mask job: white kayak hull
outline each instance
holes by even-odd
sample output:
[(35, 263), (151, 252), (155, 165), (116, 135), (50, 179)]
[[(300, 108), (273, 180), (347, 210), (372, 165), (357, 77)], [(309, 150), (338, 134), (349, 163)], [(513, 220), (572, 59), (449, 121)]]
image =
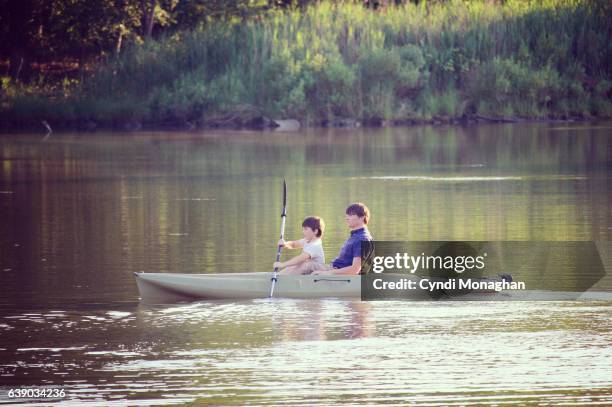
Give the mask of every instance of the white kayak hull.
[[(147, 303), (169, 303), (185, 301), (194, 301), (206, 299), (243, 299), (268, 298), (270, 291), (272, 273), (252, 272), (248, 273), (190, 274), (168, 273), (135, 273), (141, 300)], [(283, 275), (279, 274), (274, 293), (274, 297), (289, 298), (322, 298), (329, 297), (352, 298), (361, 298), (361, 275), (339, 276)]]
[[(233, 300), (263, 298), (269, 297), (272, 273), (260, 272), (249, 272), (247, 273), (191, 274), (167, 273), (135, 273), (141, 300), (149, 304), (166, 304), (204, 300)], [(361, 275), (341, 275), (279, 275), (275, 288), (274, 297), (283, 298), (336, 298), (361, 299)], [(513, 290), (497, 292), (489, 290), (479, 290), (466, 295), (444, 297), (445, 299), (468, 300), (509, 300), (522, 301), (545, 300), (612, 300), (612, 292), (564, 292), (533, 290)], [(424, 290), (410, 290), (409, 295), (402, 298), (417, 299), (432, 299), (431, 293)], [(421, 280), (419, 276), (407, 276), (403, 274), (397, 277)], [(488, 279), (483, 280), (498, 281), (500, 279)]]
[[(258, 272), (249, 272), (245, 273), (189, 274), (171, 273), (135, 273), (137, 283), (142, 302), (153, 304), (172, 303), (213, 299), (246, 299), (265, 298), (269, 297), (272, 273)], [(361, 299), (361, 275), (287, 275), (279, 274), (273, 297), (284, 298), (340, 298)], [(431, 299), (430, 293), (425, 290), (411, 290), (408, 295), (408, 299)], [(404, 275), (398, 277), (414, 279), (417, 283), (420, 277), (413, 275)], [(483, 295), (496, 294), (487, 291), (481, 291), (475, 295)]]

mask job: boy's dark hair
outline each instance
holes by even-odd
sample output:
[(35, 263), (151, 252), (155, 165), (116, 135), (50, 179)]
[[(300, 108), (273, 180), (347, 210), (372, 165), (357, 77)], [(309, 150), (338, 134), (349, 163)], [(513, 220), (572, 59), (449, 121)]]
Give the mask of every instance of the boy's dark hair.
[(364, 224), (367, 224), (369, 220), (370, 214), (369, 210), (365, 204), (358, 202), (359, 203), (354, 203), (348, 206), (346, 210), (346, 214), (349, 215), (355, 215), (359, 217), (364, 217)]
[(302, 227), (308, 227), (314, 231), (316, 231), (316, 235), (317, 237), (321, 237), (323, 233), (325, 228), (325, 224), (322, 218), (315, 216), (311, 216), (306, 218), (305, 218), (302, 224)]

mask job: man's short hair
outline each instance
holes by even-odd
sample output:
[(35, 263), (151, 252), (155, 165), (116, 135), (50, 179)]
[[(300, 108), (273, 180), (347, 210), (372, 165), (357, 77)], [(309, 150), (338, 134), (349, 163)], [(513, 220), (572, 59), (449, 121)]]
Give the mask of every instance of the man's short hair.
[(302, 227), (308, 227), (314, 231), (316, 231), (316, 233), (317, 237), (321, 237), (323, 233), (325, 228), (325, 224), (322, 218), (315, 216), (311, 216), (306, 218), (305, 218), (302, 224)]
[(369, 210), (365, 204), (358, 202), (359, 203), (354, 203), (348, 206), (346, 210), (346, 214), (349, 215), (355, 215), (359, 217), (363, 217), (364, 219), (364, 224), (367, 224), (369, 220), (370, 214)]

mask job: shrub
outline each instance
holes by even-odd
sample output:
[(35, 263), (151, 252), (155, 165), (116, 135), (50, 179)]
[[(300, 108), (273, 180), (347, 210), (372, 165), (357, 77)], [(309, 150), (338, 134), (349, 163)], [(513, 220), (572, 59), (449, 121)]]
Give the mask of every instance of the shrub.
[(318, 54), (313, 58), (311, 62), (306, 68), (308, 72), (307, 75), (312, 75), (312, 82), (308, 83), (305, 92), (308, 104), (313, 110), (316, 117), (324, 119), (330, 119), (334, 117), (353, 116), (357, 109), (355, 105), (355, 90), (356, 74), (353, 67), (347, 66), (339, 55), (326, 55)]
[(563, 89), (563, 82), (555, 69), (547, 66), (541, 69), (537, 69), (510, 59), (495, 58), (491, 61), (482, 65), (471, 75), (467, 85), (467, 90), (470, 109), (482, 114), (496, 112), (511, 111), (515, 114), (526, 117), (539, 116), (545, 114), (556, 104), (564, 98)]

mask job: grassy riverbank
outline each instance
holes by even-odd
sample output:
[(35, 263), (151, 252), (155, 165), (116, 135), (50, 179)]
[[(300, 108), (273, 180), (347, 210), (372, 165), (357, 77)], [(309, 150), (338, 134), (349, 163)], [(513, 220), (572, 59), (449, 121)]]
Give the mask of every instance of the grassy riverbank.
[(81, 83), (49, 92), (42, 86), (19, 87), (5, 79), (0, 121), (4, 127), (35, 126), (45, 119), (54, 127), (121, 127), (128, 123), (153, 127), (168, 125), (203, 125), (230, 112), (255, 110), (274, 118), (293, 118), (311, 126), (339, 118), (353, 118), (368, 123), (399, 122), (484, 116), (514, 118), (583, 118), (612, 117), (612, 48), (610, 41), (612, 7), (604, 0), (546, 0), (535, 2), (512, 0), (504, 2), (457, 1), (411, 4), (374, 11), (354, 3), (335, 5), (325, 2), (302, 9), (272, 11), (241, 23), (212, 23), (202, 30), (179, 33), (159, 40), (131, 46), (96, 69), (92, 75)]

